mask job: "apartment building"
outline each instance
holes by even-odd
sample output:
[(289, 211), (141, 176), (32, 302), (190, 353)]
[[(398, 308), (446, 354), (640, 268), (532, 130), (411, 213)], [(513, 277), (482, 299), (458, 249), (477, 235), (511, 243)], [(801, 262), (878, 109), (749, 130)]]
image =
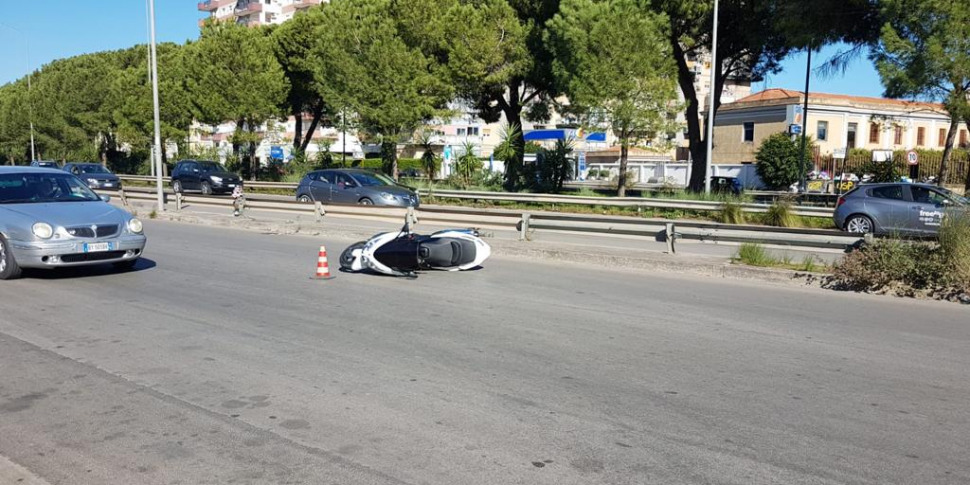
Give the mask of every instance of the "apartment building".
[[(209, 18), (214, 18), (220, 21), (234, 21), (238, 23), (251, 26), (282, 23), (290, 19), (299, 11), (321, 4), (325, 0), (208, 0), (198, 3), (198, 10), (209, 14)], [(206, 19), (202, 19), (198, 22), (201, 26)]]
[[(856, 148), (875, 150), (943, 149), (949, 127), (949, 118), (940, 104), (823, 93), (809, 93), (806, 133), (818, 143), (820, 155), (832, 155), (837, 150)], [(781, 89), (769, 89), (721, 106), (715, 121), (714, 163), (752, 162), (762, 141), (773, 134), (788, 131), (789, 125), (802, 123), (803, 92)], [(955, 146), (970, 147), (970, 133), (964, 123), (958, 127)]]

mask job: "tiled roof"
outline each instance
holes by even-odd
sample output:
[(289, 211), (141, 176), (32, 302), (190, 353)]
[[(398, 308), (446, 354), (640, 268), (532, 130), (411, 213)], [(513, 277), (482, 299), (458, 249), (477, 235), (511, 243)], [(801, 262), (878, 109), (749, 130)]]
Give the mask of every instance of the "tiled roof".
[[(943, 111), (943, 105), (936, 103), (918, 102), (892, 99), (811, 92), (809, 98), (810, 102), (818, 104), (837, 105), (858, 104), (903, 109), (909, 111), (923, 110), (936, 111)], [(741, 108), (747, 105), (766, 105), (789, 104), (795, 102), (799, 103), (803, 102), (803, 92), (785, 89), (773, 88), (752, 94), (733, 103), (723, 105), (723, 109)]]

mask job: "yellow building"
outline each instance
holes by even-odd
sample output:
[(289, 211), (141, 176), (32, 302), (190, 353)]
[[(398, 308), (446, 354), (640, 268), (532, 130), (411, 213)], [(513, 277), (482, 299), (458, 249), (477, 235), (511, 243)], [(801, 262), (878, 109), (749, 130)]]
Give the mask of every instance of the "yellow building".
[[(831, 155), (841, 149), (861, 148), (873, 150), (943, 149), (950, 120), (941, 104), (819, 93), (810, 93), (806, 130), (819, 147), (819, 155)], [(763, 140), (774, 134), (787, 131), (792, 124), (802, 125), (802, 106), (804, 101), (803, 92), (781, 89), (769, 89), (741, 99), (733, 103), (722, 105), (715, 118), (713, 163), (741, 163), (754, 161), (755, 153)], [(966, 124), (960, 124), (954, 146), (970, 147), (970, 137)]]

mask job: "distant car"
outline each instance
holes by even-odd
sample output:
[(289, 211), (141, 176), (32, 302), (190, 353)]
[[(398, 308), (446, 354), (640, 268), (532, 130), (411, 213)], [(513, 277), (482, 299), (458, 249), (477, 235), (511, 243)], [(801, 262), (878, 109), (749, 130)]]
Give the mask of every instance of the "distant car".
[(55, 161), (46, 161), (38, 160), (36, 161), (32, 161), (30, 164), (31, 167), (47, 168), (59, 169), (60, 167), (59, 163)]
[(129, 213), (108, 203), (89, 188), (82, 180), (71, 174), (49, 169), (29, 167), (0, 167), (0, 280), (19, 277), (22, 268), (52, 268), (110, 263), (121, 269), (131, 269), (143, 252), (146, 242), (141, 222)]
[(407, 187), (398, 184), (392, 179), (382, 174), (360, 169), (335, 169), (310, 172), (301, 181), (297, 189), (296, 199), (303, 202), (319, 201), (325, 204), (351, 204), (417, 208), (421, 204), (418, 195)]
[(240, 175), (231, 172), (218, 162), (209, 161), (183, 160), (176, 163), (171, 175), (173, 190), (177, 193), (182, 193), (186, 191), (199, 191), (204, 195), (231, 193), (236, 187), (244, 185)]
[(741, 195), (743, 188), (741, 181), (737, 177), (715, 176), (711, 178), (711, 193), (724, 194)]
[(87, 183), (88, 186), (93, 189), (116, 189), (121, 186), (121, 182), (118, 176), (112, 173), (100, 164), (92, 163), (65, 163), (63, 170), (76, 176)]
[(970, 200), (942, 188), (924, 184), (896, 183), (862, 184), (839, 198), (834, 216), (836, 226), (846, 231), (856, 233), (895, 234), (917, 236), (929, 236), (937, 234), (944, 217), (970, 212)]

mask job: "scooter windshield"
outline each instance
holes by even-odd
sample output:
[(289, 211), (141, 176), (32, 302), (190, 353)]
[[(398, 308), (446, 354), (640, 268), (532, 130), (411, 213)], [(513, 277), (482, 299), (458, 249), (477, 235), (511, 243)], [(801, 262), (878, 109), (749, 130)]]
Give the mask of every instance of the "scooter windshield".
[(382, 264), (393, 269), (401, 271), (414, 271), (419, 269), (418, 254), (419, 245), (417, 241), (409, 238), (398, 238), (378, 248), (374, 253), (375, 259)]

